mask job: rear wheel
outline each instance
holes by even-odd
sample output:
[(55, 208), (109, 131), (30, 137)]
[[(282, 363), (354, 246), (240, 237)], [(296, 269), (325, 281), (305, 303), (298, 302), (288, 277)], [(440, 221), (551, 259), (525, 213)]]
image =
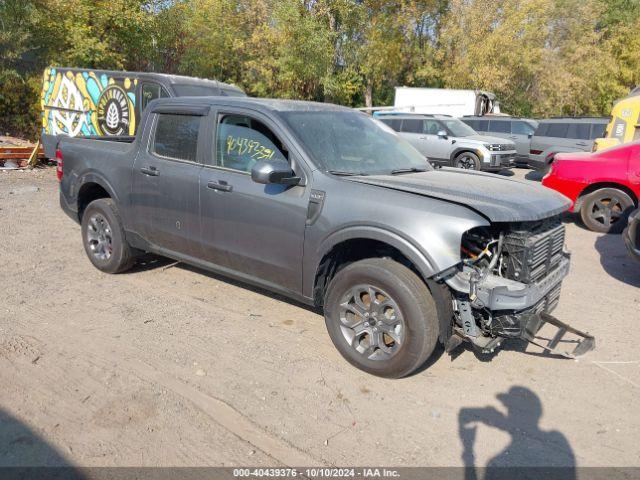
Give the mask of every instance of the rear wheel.
[(330, 282), (325, 299), (325, 322), (332, 341), (345, 359), (358, 368), (372, 374), (384, 377), (395, 378), (406, 376), (421, 366), (433, 352), (438, 338), (439, 325), (436, 305), (426, 285), (413, 271), (389, 258), (374, 258), (354, 262), (338, 272)]
[(124, 236), (124, 230), (115, 204), (111, 198), (103, 198), (92, 201), (85, 209), (82, 216), (82, 234), (85, 251), (92, 264), (101, 271), (108, 273), (119, 273), (128, 270), (135, 262), (135, 255), (136, 251), (129, 246)]
[(604, 233), (619, 233), (626, 225), (628, 216), (634, 207), (634, 201), (624, 192), (615, 188), (602, 188), (589, 194), (584, 198), (580, 213), (582, 220), (586, 227), (593, 231)]
[(476, 170), (481, 170), (481, 163), (477, 155), (471, 152), (461, 152), (455, 159), (455, 164), (457, 168)]

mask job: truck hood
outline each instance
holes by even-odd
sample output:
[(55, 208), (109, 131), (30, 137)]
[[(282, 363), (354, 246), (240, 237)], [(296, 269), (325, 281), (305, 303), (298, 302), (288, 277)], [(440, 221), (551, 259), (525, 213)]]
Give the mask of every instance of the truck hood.
[(571, 204), (570, 200), (558, 193), (543, 186), (510, 179), (492, 174), (452, 168), (443, 168), (425, 172), (397, 175), (380, 175), (349, 177), (348, 180), (356, 182), (434, 198), (462, 205), (478, 212), (493, 222), (535, 221), (559, 214), (567, 210)]

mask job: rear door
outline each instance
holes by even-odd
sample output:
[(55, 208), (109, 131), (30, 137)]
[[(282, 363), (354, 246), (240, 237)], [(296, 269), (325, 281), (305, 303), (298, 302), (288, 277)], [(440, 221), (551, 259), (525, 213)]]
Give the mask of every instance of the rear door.
[(253, 166), (262, 159), (282, 159), (291, 163), (297, 175), (305, 178), (306, 174), (300, 165), (300, 155), (291, 149), (278, 125), (265, 116), (249, 110), (238, 108), (226, 108), (214, 113), (217, 126), (214, 135), (213, 147), (208, 154), (206, 165), (200, 173), (199, 190), (201, 201), (201, 243), (199, 255), (205, 260), (230, 269), (239, 274), (256, 278), (287, 290), (300, 293), (302, 288), (302, 260), (305, 226), (310, 190), (304, 186), (265, 185), (253, 182), (250, 173)]
[(504, 119), (489, 119), (488, 131), (487, 133), (491, 136), (499, 137), (500, 138), (511, 139), (511, 121)]
[(136, 230), (147, 242), (163, 250), (192, 256), (195, 251), (195, 241), (199, 232), (199, 176), (202, 169), (202, 156), (206, 143), (204, 135), (207, 109), (196, 107), (182, 107), (170, 105), (161, 107), (159, 111), (153, 113), (152, 124), (148, 144), (141, 147), (134, 164), (133, 177), (133, 202), (135, 206)]
[(591, 123), (581, 122), (577, 122), (573, 123), (569, 123), (567, 130), (567, 143), (572, 149), (586, 151), (590, 151), (593, 143), (590, 138), (591, 128)]

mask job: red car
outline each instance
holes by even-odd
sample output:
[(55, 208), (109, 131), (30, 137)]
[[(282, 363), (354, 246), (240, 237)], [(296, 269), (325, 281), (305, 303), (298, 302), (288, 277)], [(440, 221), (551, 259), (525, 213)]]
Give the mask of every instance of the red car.
[(592, 153), (581, 152), (557, 154), (549, 172), (542, 180), (542, 184), (563, 194), (573, 202), (570, 211), (579, 212), (584, 223), (590, 230), (606, 233), (619, 232), (625, 227), (629, 213), (637, 207), (640, 196), (640, 142), (634, 142)]

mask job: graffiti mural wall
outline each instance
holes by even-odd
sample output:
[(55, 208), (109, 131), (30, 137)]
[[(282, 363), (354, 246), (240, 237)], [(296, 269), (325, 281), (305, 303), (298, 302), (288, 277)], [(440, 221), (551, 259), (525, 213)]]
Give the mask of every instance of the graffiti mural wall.
[(124, 77), (116, 77), (97, 71), (48, 68), (44, 71), (43, 88), (41, 97), (43, 134), (55, 135), (64, 134), (71, 136), (86, 135), (134, 135), (136, 127), (135, 109), (136, 101), (135, 92), (138, 80)]

